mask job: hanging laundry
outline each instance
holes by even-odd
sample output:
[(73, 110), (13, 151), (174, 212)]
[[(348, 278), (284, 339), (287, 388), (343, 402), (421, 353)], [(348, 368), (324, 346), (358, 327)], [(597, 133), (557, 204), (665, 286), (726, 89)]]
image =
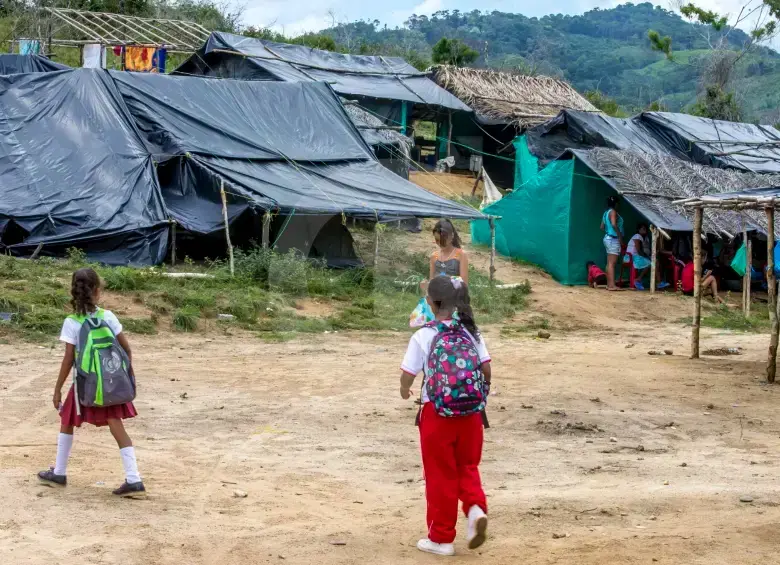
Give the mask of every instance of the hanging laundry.
[(152, 70), (152, 61), (155, 50), (155, 47), (142, 47), (131, 46), (126, 47), (125, 64), (125, 69), (129, 71), (148, 72)]
[(122, 46), (113, 46), (113, 52), (115, 56), (120, 57), (121, 57), (122, 53)]
[(40, 42), (37, 40), (19, 40), (19, 54), (21, 55), (40, 54)]
[(166, 63), (167, 53), (165, 49), (160, 48), (156, 49), (152, 58), (152, 67), (151, 72), (156, 73), (164, 74), (166, 71)]
[(83, 68), (91, 68), (102, 69), (106, 68), (106, 50), (101, 44), (86, 44), (83, 49)]

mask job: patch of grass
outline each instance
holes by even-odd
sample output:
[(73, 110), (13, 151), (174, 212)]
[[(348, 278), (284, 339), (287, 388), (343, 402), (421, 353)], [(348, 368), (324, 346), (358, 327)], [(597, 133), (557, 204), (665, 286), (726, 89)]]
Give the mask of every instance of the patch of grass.
[[(722, 304), (709, 313), (702, 316), (701, 325), (705, 327), (735, 331), (752, 332), (766, 332), (770, 330), (769, 314), (766, 304), (755, 303), (751, 305), (751, 316), (746, 319), (741, 309), (735, 308), (730, 308)], [(685, 318), (687, 323), (691, 324), (691, 318)]]
[(183, 332), (195, 332), (198, 328), (198, 323), (200, 316), (200, 312), (190, 307), (176, 310), (173, 316), (172, 323), (175, 330)]
[(157, 324), (155, 318), (123, 318), (121, 322), (125, 331), (133, 334), (152, 335), (157, 334)]

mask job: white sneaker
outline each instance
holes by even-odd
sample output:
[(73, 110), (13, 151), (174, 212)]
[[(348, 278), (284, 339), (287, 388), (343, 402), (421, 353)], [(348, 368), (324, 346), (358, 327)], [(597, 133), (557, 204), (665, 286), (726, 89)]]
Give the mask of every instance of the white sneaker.
[(484, 544), (486, 540), (486, 533), (488, 522), (487, 516), (479, 506), (475, 505), (469, 509), (468, 516), (468, 525), (467, 534), (468, 548), (472, 550), (477, 548)]
[(450, 543), (444, 543), (442, 544), (433, 542), (427, 538), (418, 540), (417, 547), (420, 551), (443, 556), (453, 556), (455, 552), (454, 544)]

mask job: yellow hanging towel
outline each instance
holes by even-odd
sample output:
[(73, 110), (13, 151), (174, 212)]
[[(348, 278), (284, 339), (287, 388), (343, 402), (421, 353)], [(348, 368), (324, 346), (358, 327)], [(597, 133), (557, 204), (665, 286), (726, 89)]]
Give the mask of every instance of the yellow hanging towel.
[(154, 53), (156, 49), (155, 47), (144, 47), (130, 46), (126, 48), (125, 65), (126, 70), (131, 71), (144, 72), (148, 72), (152, 69)]

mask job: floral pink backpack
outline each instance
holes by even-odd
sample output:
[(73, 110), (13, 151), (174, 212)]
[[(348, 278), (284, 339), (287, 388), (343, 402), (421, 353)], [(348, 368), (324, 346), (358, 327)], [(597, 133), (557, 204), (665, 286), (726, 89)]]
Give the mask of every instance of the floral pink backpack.
[(473, 339), (457, 320), (448, 325), (440, 322), (432, 322), (424, 326), (436, 329), (437, 333), (433, 341), (425, 369), (425, 385), (428, 398), (432, 402), (437, 414), (444, 417), (461, 417), (485, 411), (488, 389), (481, 370), (479, 355)]

